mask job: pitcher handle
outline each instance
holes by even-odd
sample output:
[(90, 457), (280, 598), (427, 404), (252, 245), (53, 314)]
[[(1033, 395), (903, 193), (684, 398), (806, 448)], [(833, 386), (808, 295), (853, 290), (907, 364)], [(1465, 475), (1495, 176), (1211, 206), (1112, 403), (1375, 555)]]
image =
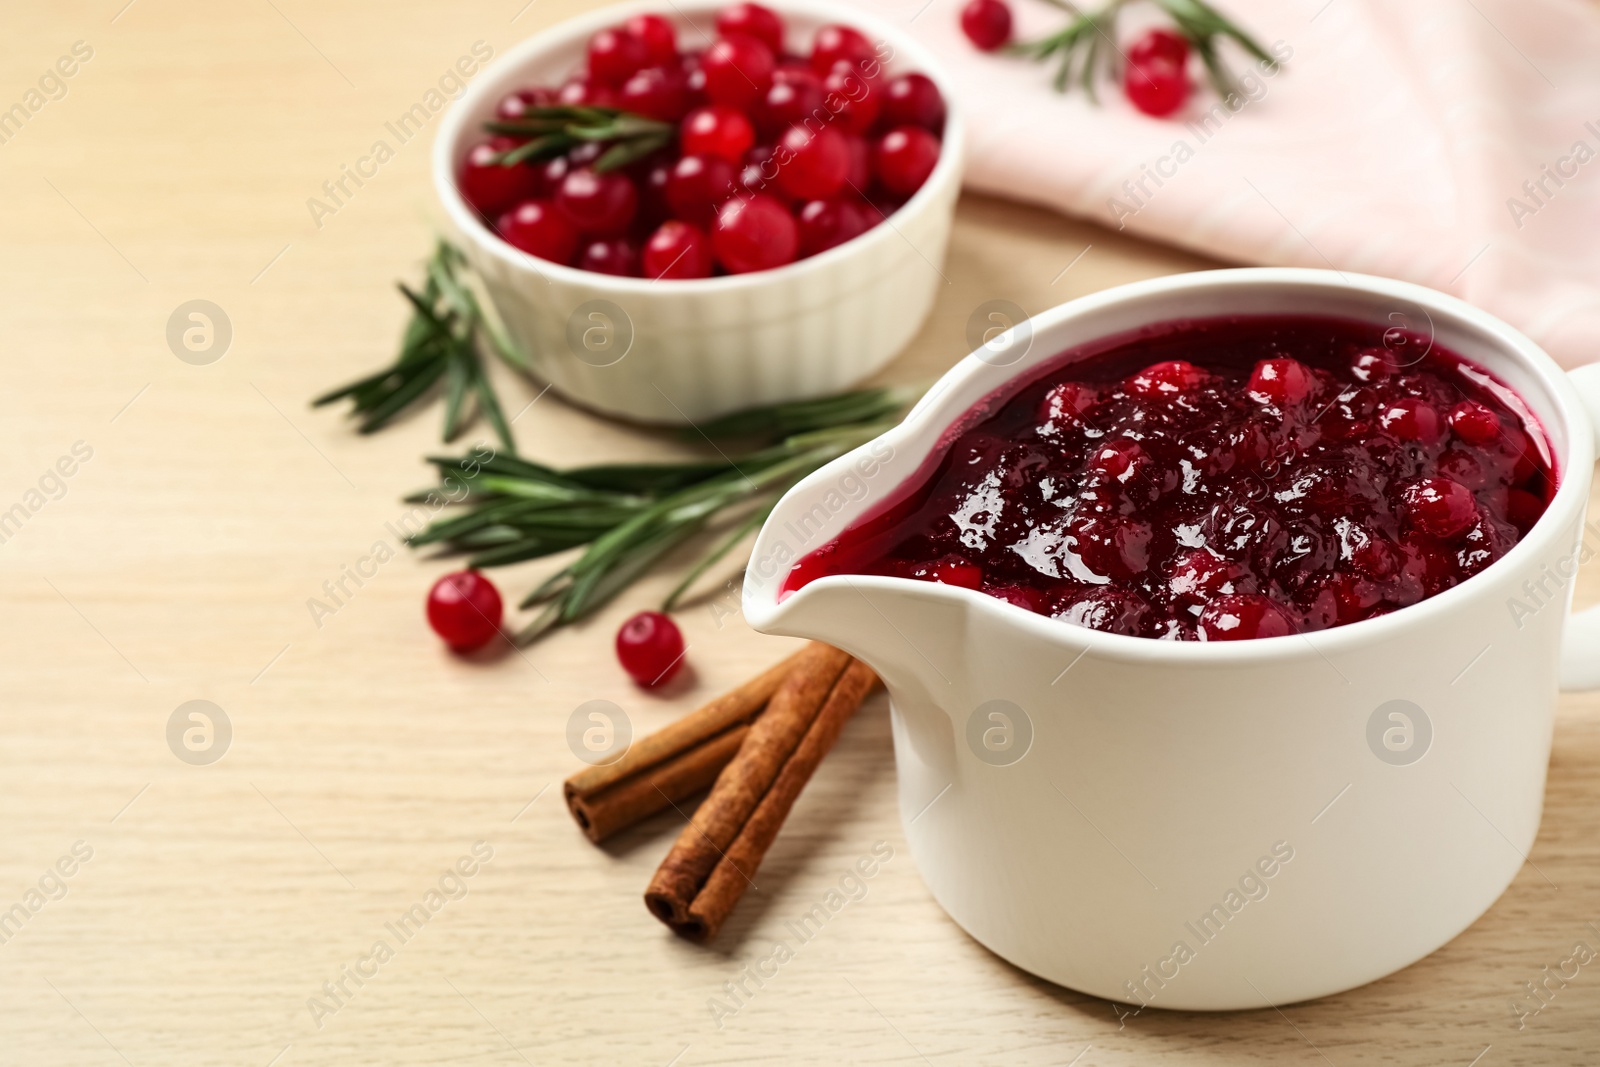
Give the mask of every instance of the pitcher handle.
[[(1561, 661), (1561, 690), (1578, 691), (1600, 689), (1600, 604), (1571, 613), (1564, 628)], [(1570, 371), (1569, 376), (1588, 413), (1591, 427), (1597, 436), (1597, 447), (1600, 447), (1600, 363), (1591, 363)]]

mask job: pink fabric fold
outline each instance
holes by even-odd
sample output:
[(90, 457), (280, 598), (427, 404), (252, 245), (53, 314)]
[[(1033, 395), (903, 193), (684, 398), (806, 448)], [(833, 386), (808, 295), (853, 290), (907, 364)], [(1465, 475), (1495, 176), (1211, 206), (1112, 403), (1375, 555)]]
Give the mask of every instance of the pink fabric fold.
[[(1329, 267), (1414, 281), (1461, 296), (1526, 332), (1567, 367), (1595, 360), (1600, 336), (1600, 5), (1584, 0), (1221, 0), (1219, 7), (1287, 61), (1279, 72), (1267, 75), (1239, 51), (1229, 55), (1245, 91), (1229, 104), (1202, 85), (1174, 118), (1154, 119), (1135, 112), (1115, 85), (1104, 81), (1098, 108), (1078, 88), (1059, 96), (1050, 85), (1055, 68), (1018, 57), (979, 54), (958, 30), (959, 0), (936, 0), (911, 21), (912, 32), (943, 58), (958, 84), (970, 131), (967, 185), (981, 191), (1045, 206), (1241, 264)], [(1013, 0), (1021, 40), (1063, 27), (1066, 14), (1038, 0)], [(1125, 38), (1151, 13), (1130, 7), (1123, 17)]]

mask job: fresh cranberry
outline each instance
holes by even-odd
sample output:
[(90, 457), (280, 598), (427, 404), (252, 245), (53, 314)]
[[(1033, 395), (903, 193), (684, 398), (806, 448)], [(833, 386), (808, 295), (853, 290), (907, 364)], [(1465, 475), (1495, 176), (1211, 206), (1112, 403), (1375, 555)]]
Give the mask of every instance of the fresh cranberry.
[(672, 66), (658, 66), (641, 69), (626, 80), (618, 92), (619, 103), (624, 110), (664, 122), (676, 122), (683, 118), (689, 109), (690, 99), (686, 79), (679, 68)]
[(557, 93), (558, 104), (572, 106), (615, 107), (619, 101), (614, 87), (587, 77), (575, 77), (564, 84)]
[(754, 143), (755, 134), (752, 125), (744, 113), (730, 106), (714, 104), (694, 109), (684, 118), (680, 127), (681, 150), (685, 156), (696, 155), (716, 156), (731, 163), (738, 163), (744, 154)]
[(1136, 395), (1148, 397), (1171, 396), (1192, 392), (1204, 385), (1209, 377), (1205, 371), (1191, 363), (1180, 360), (1170, 360), (1151, 365), (1131, 377), (1127, 384), (1128, 391)]
[(619, 86), (646, 63), (648, 58), (644, 42), (622, 28), (608, 28), (599, 31), (590, 39), (587, 49), (589, 78), (595, 83), (612, 87)]
[(1426, 445), (1439, 441), (1444, 435), (1444, 424), (1436, 408), (1422, 400), (1414, 398), (1403, 398), (1383, 409), (1379, 417), (1379, 424), (1384, 431), (1403, 441), (1419, 442)]
[(615, 643), (617, 657), (623, 668), (636, 683), (645, 687), (659, 686), (669, 681), (682, 665), (685, 645), (681, 631), (671, 618), (659, 612), (645, 611), (630, 617), (618, 631)]
[(1150, 61), (1143, 63), (1128, 63), (1124, 71), (1124, 92), (1138, 110), (1154, 117), (1164, 117), (1178, 110), (1188, 98), (1190, 84), (1182, 67), (1165, 61)]
[(1475, 401), (1461, 401), (1452, 408), (1448, 418), (1449, 425), (1456, 435), (1468, 444), (1480, 446), (1488, 445), (1500, 438), (1502, 430), (1498, 416), (1486, 406)]
[(479, 572), (470, 570), (451, 573), (440, 578), (431, 588), (427, 598), (426, 613), (430, 626), (447, 645), (458, 652), (469, 652), (484, 646), (498, 634), (503, 614), (503, 601), (493, 583)]
[(764, 132), (777, 133), (823, 112), (824, 98), (819, 82), (774, 80), (757, 110), (758, 124)]
[(1262, 403), (1284, 408), (1297, 404), (1310, 395), (1316, 383), (1309, 369), (1296, 360), (1288, 358), (1274, 358), (1260, 361), (1255, 365), (1248, 383), (1248, 390), (1252, 398)]
[(715, 155), (685, 155), (674, 164), (666, 185), (666, 198), (676, 216), (702, 227), (710, 227), (716, 215), (717, 208), (733, 194), (734, 168), (727, 160)]
[(678, 220), (667, 220), (645, 242), (643, 253), (644, 276), (654, 279), (690, 279), (707, 277), (711, 274), (712, 260), (710, 243), (705, 234), (692, 224)]
[(846, 187), (858, 196), (864, 195), (872, 181), (871, 161), (872, 157), (872, 148), (864, 138), (852, 136), (846, 137), (849, 164), (846, 176)]
[(637, 191), (632, 181), (624, 174), (617, 172), (601, 173), (586, 167), (567, 174), (555, 195), (555, 204), (580, 232), (588, 235), (607, 236), (623, 233), (632, 221), (638, 206)]
[(502, 121), (514, 121), (524, 118), (531, 109), (551, 106), (558, 102), (556, 91), (541, 87), (530, 87), (516, 90), (501, 99), (496, 108), (496, 118)]
[(774, 83), (793, 84), (808, 84), (821, 90), (823, 77), (812, 69), (807, 60), (794, 58), (780, 58), (775, 65), (773, 76)]
[(1409, 528), (1441, 540), (1451, 540), (1466, 532), (1478, 519), (1477, 501), (1469, 489), (1448, 477), (1436, 476), (1419, 479), (1404, 486), (1399, 494), (1399, 509)]
[(717, 261), (730, 273), (743, 273), (774, 268), (794, 261), (798, 246), (798, 235), (795, 220), (778, 200), (766, 195), (757, 195), (747, 199), (736, 198), (723, 204), (718, 212), (712, 235), (713, 250)]
[(887, 190), (903, 196), (909, 196), (922, 186), (937, 164), (940, 148), (939, 140), (926, 130), (915, 126), (900, 126), (891, 130), (878, 142), (874, 154), (874, 168), (879, 180)]
[(746, 196), (758, 193), (765, 193), (787, 201), (789, 196), (777, 185), (776, 178), (778, 170), (772, 146), (757, 145), (746, 153), (742, 167), (738, 170), (735, 180), (736, 187), (735, 195)]
[(843, 197), (829, 200), (813, 200), (804, 204), (796, 215), (801, 255), (814, 255), (850, 240), (864, 232), (867, 227), (862, 211), (853, 199)]
[(1240, 640), (1286, 636), (1297, 632), (1297, 627), (1287, 611), (1269, 598), (1258, 594), (1234, 594), (1219, 596), (1210, 601), (1200, 613), (1199, 628), (1201, 639), (1209, 641)]
[(814, 131), (805, 126), (793, 126), (786, 131), (778, 144), (776, 158), (781, 162), (776, 175), (778, 184), (789, 195), (802, 200), (824, 199), (836, 195), (844, 186), (850, 166), (848, 143), (844, 135), (829, 125)]
[(639, 253), (632, 241), (622, 237), (610, 237), (591, 241), (583, 246), (577, 265), (580, 269), (597, 273), (626, 277), (639, 275)]
[(526, 253), (563, 265), (571, 263), (578, 241), (578, 233), (563, 213), (547, 200), (528, 200), (498, 218), (496, 229), (506, 242)]
[(624, 30), (639, 41), (644, 51), (645, 63), (653, 65), (664, 65), (675, 62), (678, 58), (675, 30), (671, 22), (659, 15), (646, 13), (631, 17), (624, 23)]
[(743, 34), (761, 41), (775, 56), (783, 51), (784, 24), (777, 13), (762, 5), (740, 1), (722, 8), (717, 14), (715, 22), (717, 32), (722, 35)]
[(458, 187), (465, 200), (480, 214), (491, 218), (503, 212), (518, 202), (536, 195), (540, 186), (539, 174), (534, 167), (524, 164), (507, 167), (497, 161), (502, 154), (517, 147), (519, 141), (506, 137), (495, 137), (470, 149), (463, 161), (458, 178)]
[(1126, 61), (1132, 64), (1145, 64), (1153, 62), (1167, 63), (1181, 68), (1187, 63), (1190, 49), (1189, 41), (1177, 32), (1155, 27), (1135, 40), (1125, 51)]
[(822, 81), (825, 108), (846, 133), (864, 137), (872, 130), (879, 116), (883, 92), (859, 73), (842, 67), (825, 74)]
[(672, 210), (665, 194), (675, 160), (668, 157), (650, 160), (638, 182), (639, 206), (636, 216), (636, 224), (641, 223), (647, 228), (656, 226), (670, 217)]
[(975, 47), (981, 51), (990, 52), (999, 49), (1010, 41), (1012, 33), (1012, 14), (1008, 5), (1002, 0), (971, 0), (961, 9), (960, 20), (962, 30)]
[(907, 73), (890, 80), (883, 91), (882, 114), (884, 123), (891, 126), (906, 125), (917, 125), (936, 133), (942, 129), (946, 115), (946, 107), (944, 99), (931, 79), (921, 73)]
[(876, 52), (871, 42), (857, 30), (843, 25), (832, 24), (821, 27), (815, 35), (810, 60), (812, 68), (820, 74), (827, 75), (839, 61), (844, 61), (858, 70), (864, 64), (875, 64), (877, 60)]
[(761, 99), (772, 82), (774, 63), (773, 51), (758, 39), (744, 34), (732, 34), (720, 37), (707, 49), (700, 62), (705, 78), (705, 93), (713, 101), (749, 113)]

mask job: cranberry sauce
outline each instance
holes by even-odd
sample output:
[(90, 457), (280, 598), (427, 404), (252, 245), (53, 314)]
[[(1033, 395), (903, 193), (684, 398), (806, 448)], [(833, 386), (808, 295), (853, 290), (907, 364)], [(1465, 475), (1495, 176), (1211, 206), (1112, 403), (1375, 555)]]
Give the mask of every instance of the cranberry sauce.
[(965, 586), (1058, 619), (1119, 634), (1179, 640), (1228, 640), (1307, 632), (1381, 615), (1453, 587), (1505, 555), (1541, 516), (1557, 485), (1548, 442), (1519, 397), (1480, 368), (1420, 337), (1354, 321), (1306, 317), (1250, 317), (1174, 322), (1121, 339), (982, 403), (955, 427), (914, 484), (835, 541), (800, 560), (785, 582), (789, 591), (830, 573), (889, 575)]

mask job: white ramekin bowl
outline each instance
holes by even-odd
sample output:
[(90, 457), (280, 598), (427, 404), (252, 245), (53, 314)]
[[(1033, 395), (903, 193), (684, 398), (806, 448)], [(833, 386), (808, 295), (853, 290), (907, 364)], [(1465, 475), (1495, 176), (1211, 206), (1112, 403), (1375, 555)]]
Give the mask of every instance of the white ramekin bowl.
[(585, 43), (594, 32), (641, 12), (657, 12), (674, 20), (683, 47), (701, 47), (714, 37), (714, 16), (724, 0), (640, 1), (597, 10), (527, 39), (494, 62), (447, 111), (434, 146), (433, 178), (451, 226), (511, 336), (529, 355), (536, 373), (566, 397), (589, 408), (643, 422), (682, 425), (751, 406), (824, 395), (848, 388), (879, 370), (909, 342), (921, 325), (943, 280), (941, 269), (960, 182), (964, 132), (949, 80), (930, 53), (901, 30), (854, 7), (814, 0), (765, 0), (786, 20), (791, 47), (806, 48), (817, 27), (845, 23), (892, 50), (884, 64), (890, 74), (915, 70), (930, 77), (950, 104), (940, 160), (924, 186), (887, 220), (850, 242), (775, 270), (699, 280), (663, 282), (601, 275), (540, 260), (504, 243), (483, 224), (457, 191), (456, 170), (505, 93), (529, 84), (557, 85), (584, 63)]

